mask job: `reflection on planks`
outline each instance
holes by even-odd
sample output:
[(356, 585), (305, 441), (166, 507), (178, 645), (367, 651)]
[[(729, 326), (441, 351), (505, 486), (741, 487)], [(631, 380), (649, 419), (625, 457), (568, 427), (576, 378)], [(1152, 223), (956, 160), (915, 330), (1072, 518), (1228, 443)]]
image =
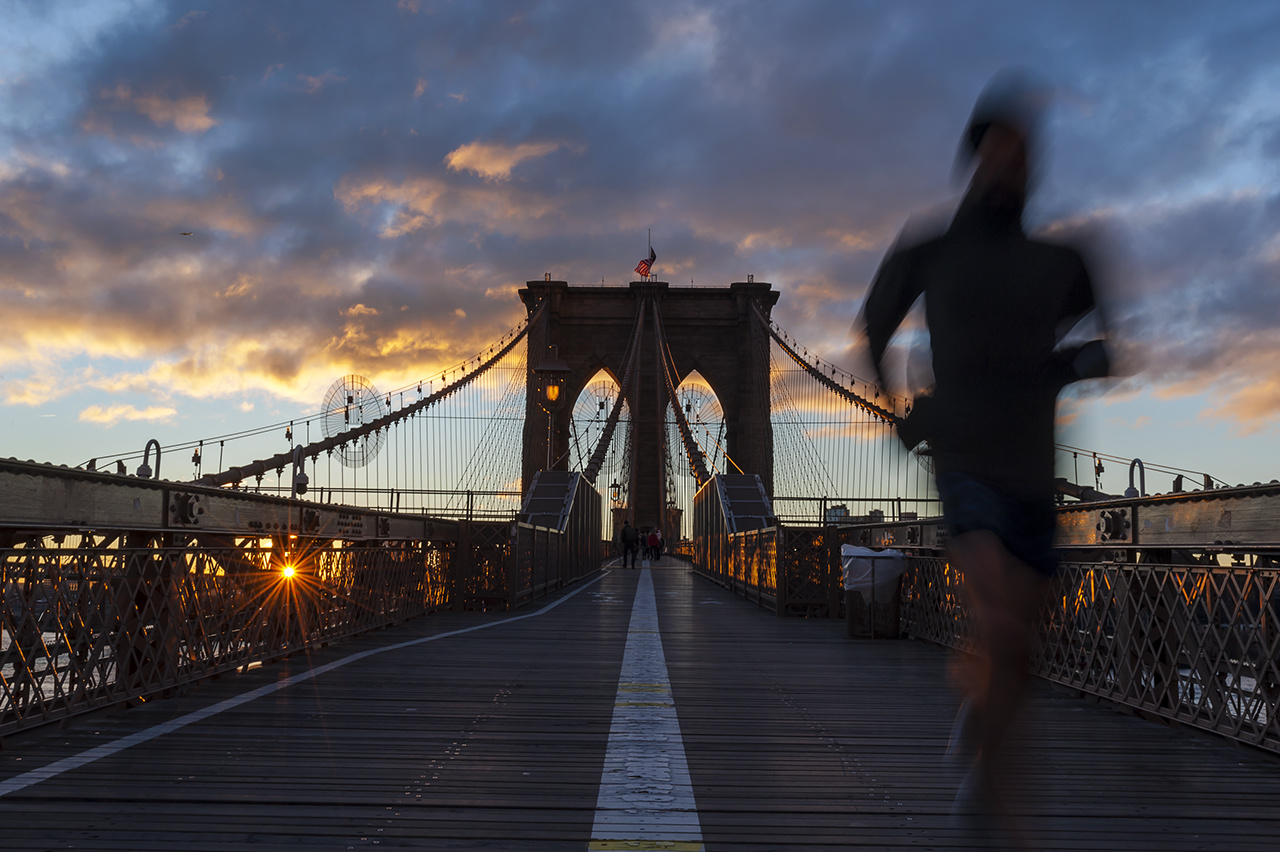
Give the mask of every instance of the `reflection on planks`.
[[(589, 840), (638, 571), (618, 570), (547, 614), (371, 657), (0, 799), (4, 849), (186, 850), (435, 848), (439, 849), (585, 850)], [(955, 700), (944, 685), (945, 653), (913, 641), (849, 641), (838, 621), (779, 619), (678, 568), (653, 571), (662, 641), (707, 850), (978, 848), (948, 826), (948, 810), (959, 772), (942, 760)], [(1280, 760), (1204, 736), (1126, 717), (1038, 684), (1024, 767), (1026, 811), (1042, 849), (1275, 849), (1280, 830)], [(1, 780), (304, 669), (308, 659), (290, 661), (203, 685), (188, 696), (79, 720), (67, 730), (36, 731), (7, 741), (0, 757)], [(500, 615), (444, 613), (318, 651), (312, 659), (324, 663), (362, 650), (504, 618)]]

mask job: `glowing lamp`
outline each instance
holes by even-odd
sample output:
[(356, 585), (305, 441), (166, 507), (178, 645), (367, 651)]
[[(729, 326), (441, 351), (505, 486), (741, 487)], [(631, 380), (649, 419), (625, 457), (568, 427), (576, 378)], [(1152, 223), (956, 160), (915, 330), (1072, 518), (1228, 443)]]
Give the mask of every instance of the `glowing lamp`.
[(561, 403), (566, 382), (573, 372), (571, 368), (558, 357), (558, 346), (550, 345), (547, 357), (532, 370), (535, 375), (538, 394), (542, 407), (550, 413)]
[(295, 576), (296, 570), (294, 566), (290, 564), (287, 564), (283, 566), (281, 573), (285, 579), (290, 579)]
[(536, 383), (535, 388), (540, 407), (548, 414), (547, 431), (547, 455), (546, 470), (551, 470), (553, 461), (552, 445), (553, 441), (553, 413), (560, 405), (565, 395), (563, 391), (568, 378), (573, 375), (572, 369), (558, 357), (558, 346), (551, 344), (546, 358), (537, 366), (532, 369)]

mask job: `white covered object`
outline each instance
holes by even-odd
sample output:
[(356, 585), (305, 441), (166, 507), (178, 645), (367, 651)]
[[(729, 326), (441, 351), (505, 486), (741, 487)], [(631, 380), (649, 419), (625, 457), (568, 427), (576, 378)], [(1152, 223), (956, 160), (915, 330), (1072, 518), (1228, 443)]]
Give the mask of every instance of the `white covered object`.
[(893, 590), (898, 580), (907, 568), (907, 555), (897, 550), (880, 550), (844, 544), (841, 548), (843, 583), (845, 590), (864, 592), (873, 589), (877, 598), (886, 598)]

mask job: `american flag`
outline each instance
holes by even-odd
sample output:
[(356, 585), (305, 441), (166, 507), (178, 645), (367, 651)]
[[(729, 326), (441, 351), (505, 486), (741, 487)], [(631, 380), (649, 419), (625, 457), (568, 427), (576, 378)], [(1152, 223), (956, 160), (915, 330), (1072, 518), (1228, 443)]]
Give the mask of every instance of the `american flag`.
[(642, 259), (635, 268), (635, 272), (644, 277), (649, 276), (653, 264), (656, 260), (656, 254), (652, 247), (650, 247), (649, 255), (647, 259)]

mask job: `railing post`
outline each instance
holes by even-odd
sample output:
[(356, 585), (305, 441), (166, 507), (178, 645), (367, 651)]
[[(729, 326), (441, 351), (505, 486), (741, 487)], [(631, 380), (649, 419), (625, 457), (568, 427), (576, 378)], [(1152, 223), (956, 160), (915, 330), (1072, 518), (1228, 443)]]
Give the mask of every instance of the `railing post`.
[(786, 616), (788, 601), (788, 591), (790, 587), (789, 579), (786, 573), (788, 564), (785, 557), (787, 550), (787, 538), (785, 529), (780, 522), (775, 528), (774, 569), (775, 583), (775, 614), (780, 617)]
[(508, 611), (516, 610), (518, 591), (518, 570), (520, 550), (519, 524), (513, 521), (509, 534), (510, 544), (508, 551), (506, 568), (507, 604)]
[(474, 558), (472, 547), (471, 524), (466, 520), (459, 520), (457, 528), (457, 539), (450, 581), (450, 609), (466, 609), (466, 590), (473, 586)]
[(826, 584), (828, 588), (828, 618), (838, 618), (840, 602), (843, 592), (841, 553), (841, 544), (836, 526), (823, 526), (823, 535), (826, 546)]

